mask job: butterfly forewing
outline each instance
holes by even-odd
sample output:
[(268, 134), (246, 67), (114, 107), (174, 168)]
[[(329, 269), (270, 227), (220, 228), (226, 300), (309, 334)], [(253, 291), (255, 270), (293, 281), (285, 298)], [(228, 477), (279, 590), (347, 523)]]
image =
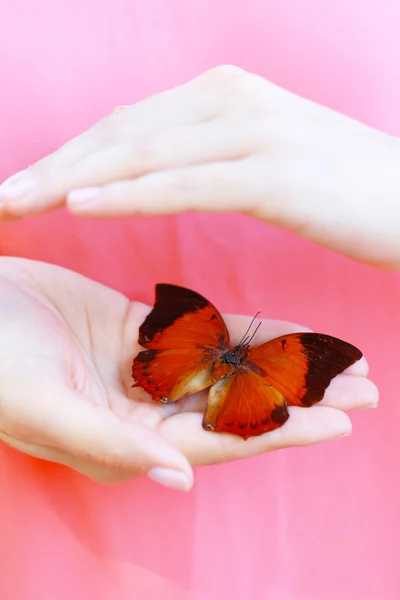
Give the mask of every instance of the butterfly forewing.
[(229, 335), (225, 324), (218, 310), (202, 296), (188, 289), (168, 284), (157, 284), (156, 289), (156, 299), (154, 307), (139, 329), (139, 344), (148, 349), (139, 353), (133, 363), (132, 374), (135, 381), (134, 387), (143, 387), (156, 401), (175, 401), (187, 394), (201, 391), (211, 385), (212, 365), (223, 347), (229, 345)]
[(249, 349), (248, 360), (253, 362), (263, 369), (266, 380), (286, 397), (287, 405), (310, 406), (318, 402), (323, 398), (325, 391), (332, 379), (360, 359), (363, 355), (357, 348), (350, 344), (327, 334), (308, 333), (298, 333), (281, 336), (256, 347)]
[(139, 344), (146, 348), (169, 349), (190, 349), (210, 346), (217, 347), (222, 344), (229, 346), (230, 340), (228, 331), (220, 313), (209, 301), (199, 294), (183, 287), (167, 284), (156, 284), (156, 300), (153, 308), (139, 329)]

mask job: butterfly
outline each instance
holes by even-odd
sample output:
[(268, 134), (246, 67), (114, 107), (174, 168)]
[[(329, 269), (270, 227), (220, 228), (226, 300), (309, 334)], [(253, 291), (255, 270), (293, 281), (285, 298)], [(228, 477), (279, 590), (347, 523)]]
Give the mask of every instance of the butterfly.
[(176, 402), (185, 396), (210, 388), (202, 425), (205, 430), (235, 434), (245, 439), (271, 431), (283, 425), (289, 417), (288, 406), (310, 407), (321, 400), (331, 380), (362, 357), (362, 352), (349, 343), (325, 334), (302, 332), (283, 335), (254, 347), (249, 346), (252, 338), (249, 333), (254, 320), (240, 342), (233, 346), (225, 323), (219, 311), (204, 297), (192, 290), (171, 284), (159, 283), (155, 289), (155, 305), (139, 328), (138, 342), (144, 349), (134, 358), (132, 367), (133, 387), (141, 387), (156, 401), (164, 403)]

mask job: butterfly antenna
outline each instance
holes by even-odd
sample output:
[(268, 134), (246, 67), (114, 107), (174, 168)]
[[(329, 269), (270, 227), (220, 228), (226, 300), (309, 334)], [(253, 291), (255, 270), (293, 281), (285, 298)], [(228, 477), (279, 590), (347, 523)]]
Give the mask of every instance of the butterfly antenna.
[[(249, 343), (247, 340), (248, 338), (248, 334), (255, 320), (260, 313), (260, 311), (256, 313), (256, 314), (252, 320), (242, 339), (241, 340), (238, 345), (239, 346)], [(253, 337), (261, 324), (260, 322), (256, 330), (249, 340), (250, 342)]]
[(260, 322), (257, 326), (255, 330), (246, 343), (247, 346), (250, 345), (250, 344), (260, 327), (262, 323)]

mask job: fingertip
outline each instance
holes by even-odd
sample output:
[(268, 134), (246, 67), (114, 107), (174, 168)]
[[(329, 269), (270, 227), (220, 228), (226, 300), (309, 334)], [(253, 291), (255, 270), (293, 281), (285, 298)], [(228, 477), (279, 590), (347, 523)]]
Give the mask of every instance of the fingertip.
[(193, 488), (193, 474), (191, 477), (186, 473), (163, 467), (152, 467), (147, 473), (148, 478), (159, 484), (176, 490), (188, 492)]
[(99, 197), (101, 191), (101, 187), (95, 187), (87, 187), (75, 189), (71, 191), (67, 194), (66, 200), (67, 206), (71, 212), (79, 212), (82, 210), (86, 210), (95, 205)]
[(356, 376), (363, 377), (367, 377), (369, 372), (369, 365), (365, 357), (363, 355), (358, 361), (346, 369), (343, 373), (344, 374), (354, 375)]
[(372, 381), (369, 379), (364, 380), (369, 383), (368, 384), (368, 398), (369, 402), (368, 403), (370, 408), (377, 408), (377, 407), (379, 403), (379, 399), (380, 395), (378, 386)]
[(290, 418), (281, 428), (271, 432), (269, 439), (270, 449), (277, 449), (296, 446), (308, 446), (338, 438), (351, 435), (352, 431), (352, 423), (348, 415), (344, 412), (335, 408), (317, 405), (307, 408), (294, 407), (289, 407)]
[(0, 184), (0, 200), (7, 203), (17, 202), (36, 189), (38, 185), (38, 181), (34, 178), (26, 171), (22, 171), (13, 175)]
[(379, 400), (379, 391), (376, 385), (369, 379), (352, 374), (341, 374), (334, 378), (327, 389), (320, 405), (338, 409), (344, 411), (359, 409), (375, 408)]
[(351, 435), (353, 430), (353, 426), (352, 422), (350, 418), (346, 413), (343, 412), (341, 413), (344, 417), (341, 424), (340, 430), (338, 434), (335, 433), (332, 437), (334, 438), (337, 437), (346, 437)]
[(355, 407), (358, 409), (370, 409), (377, 408), (379, 403), (379, 398), (380, 394), (377, 385), (372, 381), (368, 379), (361, 378), (359, 384), (358, 396), (359, 398), (358, 406)]

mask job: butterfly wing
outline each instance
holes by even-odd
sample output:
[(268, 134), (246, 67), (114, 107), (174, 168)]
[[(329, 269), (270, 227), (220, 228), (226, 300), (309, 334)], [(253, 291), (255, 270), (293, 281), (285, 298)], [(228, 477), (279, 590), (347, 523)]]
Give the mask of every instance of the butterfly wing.
[(156, 284), (156, 300), (153, 308), (140, 327), (138, 342), (146, 349), (138, 354), (133, 363), (132, 374), (135, 381), (134, 387), (142, 387), (156, 400), (164, 402), (176, 401), (184, 395), (202, 390), (211, 385), (210, 379), (214, 362), (223, 347), (230, 345), (229, 333), (220, 313), (211, 303), (198, 293), (183, 287), (167, 284)]
[(266, 380), (278, 390), (285, 398), (288, 405), (310, 406), (318, 402), (323, 398), (325, 391), (332, 379), (363, 357), (361, 351), (349, 343), (328, 335), (306, 332), (308, 333), (298, 333), (281, 336), (249, 350), (247, 358), (254, 363), (264, 371)]
[(219, 432), (226, 432), (238, 435), (245, 439), (253, 436), (257, 436), (282, 426), (289, 417), (286, 403), (282, 394), (276, 389), (262, 376), (244, 366), (244, 368), (239, 368), (234, 375), (221, 379), (210, 388), (207, 406), (203, 420), (203, 429)]
[(156, 284), (156, 300), (153, 308), (139, 329), (139, 344), (146, 348), (167, 349), (192, 349), (198, 346), (216, 346), (222, 343), (227, 346), (230, 344), (229, 333), (220, 313), (209, 301), (199, 294), (186, 288), (169, 284)]

